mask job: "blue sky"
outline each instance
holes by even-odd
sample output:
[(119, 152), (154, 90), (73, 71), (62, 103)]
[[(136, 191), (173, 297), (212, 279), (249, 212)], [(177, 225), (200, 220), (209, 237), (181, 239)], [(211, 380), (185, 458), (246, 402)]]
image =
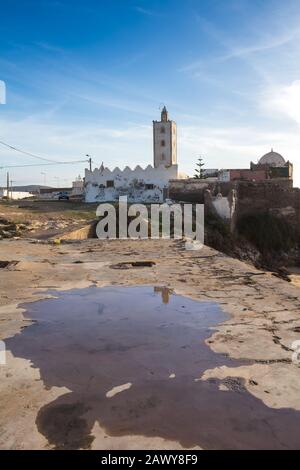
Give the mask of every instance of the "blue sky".
[[(192, 175), (198, 154), (202, 154), (208, 168), (248, 168), (250, 160), (255, 161), (272, 147), (295, 164), (295, 184), (300, 185), (300, 1), (296, 0), (166, 0), (9, 0), (0, 0), (0, 80), (5, 81), (7, 89), (7, 105), (0, 105), (0, 140), (38, 155), (62, 161), (83, 159), (89, 153), (98, 166), (103, 162), (109, 168), (152, 164), (152, 120), (159, 118), (159, 108), (163, 102), (178, 125), (178, 162), (182, 171)], [(45, 172), (48, 185), (68, 185), (77, 174), (84, 174), (84, 164), (70, 166), (28, 168), (10, 170), (15, 184), (43, 183)], [(0, 147), (0, 164), (36, 164), (36, 159)], [(0, 185), (5, 183), (5, 172), (0, 169)]]

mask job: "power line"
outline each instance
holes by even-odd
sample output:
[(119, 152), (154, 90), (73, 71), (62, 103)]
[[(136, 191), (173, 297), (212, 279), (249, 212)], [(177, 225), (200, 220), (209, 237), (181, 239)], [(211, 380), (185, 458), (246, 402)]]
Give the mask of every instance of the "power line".
[(40, 166), (45, 166), (60, 165), (69, 164), (86, 163), (90, 161), (88, 160), (77, 160), (75, 161), (57, 162), (48, 163), (34, 164), (16, 165), (10, 165), (0, 166), (0, 169), (17, 168), (31, 167)]
[(48, 159), (43, 157), (38, 156), (29, 152), (24, 151), (2, 141), (0, 141), (0, 144), (10, 149), (21, 153), (25, 155), (30, 156), (37, 159), (44, 161), (56, 163), (60, 163), (57, 161), (52, 159)]

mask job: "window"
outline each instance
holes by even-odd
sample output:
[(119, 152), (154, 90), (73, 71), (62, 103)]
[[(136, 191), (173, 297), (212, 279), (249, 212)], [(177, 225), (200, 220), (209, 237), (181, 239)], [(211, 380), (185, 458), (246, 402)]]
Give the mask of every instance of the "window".
[(165, 134), (165, 127), (161, 127), (161, 134)]
[(161, 158), (163, 160), (165, 160), (165, 155), (166, 154), (162, 153)]
[(161, 146), (164, 147), (165, 147), (165, 140), (162, 140), (161, 142)]
[(106, 183), (106, 187), (109, 188), (113, 188), (114, 186), (114, 181), (112, 180), (107, 180)]

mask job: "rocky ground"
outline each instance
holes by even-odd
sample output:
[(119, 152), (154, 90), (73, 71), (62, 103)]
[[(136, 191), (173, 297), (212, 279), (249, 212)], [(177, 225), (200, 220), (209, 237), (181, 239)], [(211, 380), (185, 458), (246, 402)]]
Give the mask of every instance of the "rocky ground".
[(95, 205), (77, 202), (52, 200), (46, 201), (32, 200), (28, 200), (0, 202), (0, 239), (23, 237), (41, 237), (45, 238), (62, 232), (67, 229), (75, 228), (91, 220), (95, 217)]
[[(271, 275), (207, 247), (199, 251), (186, 251), (182, 243), (169, 241), (102, 241), (93, 239), (71, 243), (58, 244), (31, 240), (10, 238), (0, 241), (0, 272), (1, 294), (0, 321), (0, 339), (6, 340), (32, 323), (24, 317), (20, 305), (26, 302), (34, 302), (49, 296), (47, 290), (66, 290), (91, 286), (130, 285), (134, 286), (143, 285), (169, 287), (177, 293), (197, 300), (216, 301), (229, 316), (228, 320), (218, 326), (206, 341), (208, 346), (215, 352), (240, 361), (240, 365), (231, 367), (226, 365), (205, 372), (194, 379), (204, 381), (221, 380), (220, 390), (226, 393), (239, 385), (268, 408), (276, 410), (291, 409), (300, 411), (299, 391), (300, 387), (300, 368), (292, 360), (292, 343), (300, 338), (300, 288)], [(46, 449), (52, 446), (38, 430), (36, 420), (39, 409), (67, 391), (59, 387), (45, 388), (38, 369), (32, 367), (30, 361), (14, 356), (7, 350), (7, 365), (0, 367), (0, 449)], [(185, 447), (182, 441), (163, 439), (160, 435), (148, 437), (142, 435), (110, 435), (100, 422), (94, 425), (92, 448), (111, 449), (124, 448), (179, 449)], [(152, 261), (144, 267), (130, 264), (138, 261)], [(126, 263), (122, 270), (120, 263)], [(196, 447), (203, 447), (199, 441)]]
[[(275, 276), (206, 246), (201, 251), (186, 251), (182, 242), (162, 241), (101, 241), (96, 239), (63, 241), (65, 234), (79, 229), (94, 218), (95, 206), (54, 201), (46, 202), (25, 201), (21, 203), (1, 203), (0, 208), (0, 339), (6, 340), (32, 324), (31, 320), (24, 316), (24, 310), (20, 305), (49, 297), (49, 290), (61, 291), (92, 286), (134, 286), (145, 285), (169, 288), (176, 293), (196, 300), (215, 301), (229, 316), (228, 320), (218, 325), (206, 342), (211, 350), (234, 362), (216, 368), (208, 369), (194, 377), (193, 381), (218, 382), (220, 391), (224, 393), (232, 391), (249, 394), (270, 410), (300, 410), (299, 392), (300, 378), (299, 367), (292, 359), (294, 341), (300, 340), (300, 299), (299, 276), (297, 272), (292, 277), (293, 285)], [(38, 369), (26, 359), (15, 357), (8, 349), (7, 354), (7, 364), (0, 366), (0, 448), (49, 449), (53, 444), (38, 430), (37, 417), (40, 409), (64, 395), (67, 389), (63, 387), (46, 388)], [(93, 439), (92, 448), (179, 448), (185, 448), (186, 444), (179, 436), (169, 439), (161, 433), (148, 436), (138, 433), (112, 436), (106, 428), (101, 426), (101, 420), (92, 428)], [(205, 449), (205, 443), (196, 440), (196, 447)]]

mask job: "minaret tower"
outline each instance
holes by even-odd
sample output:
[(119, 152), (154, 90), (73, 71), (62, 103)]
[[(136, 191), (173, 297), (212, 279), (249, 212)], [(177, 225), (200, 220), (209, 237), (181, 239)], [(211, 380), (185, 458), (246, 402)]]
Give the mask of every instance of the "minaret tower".
[(154, 167), (162, 166), (169, 167), (177, 164), (177, 129), (176, 122), (169, 120), (168, 112), (165, 106), (164, 106), (161, 112), (161, 121), (153, 121), (153, 137), (154, 159)]

